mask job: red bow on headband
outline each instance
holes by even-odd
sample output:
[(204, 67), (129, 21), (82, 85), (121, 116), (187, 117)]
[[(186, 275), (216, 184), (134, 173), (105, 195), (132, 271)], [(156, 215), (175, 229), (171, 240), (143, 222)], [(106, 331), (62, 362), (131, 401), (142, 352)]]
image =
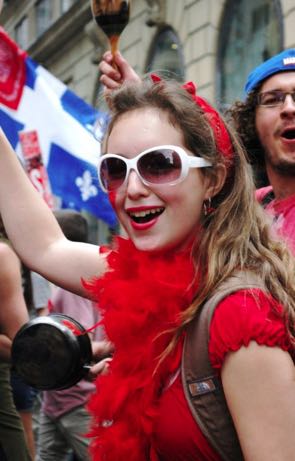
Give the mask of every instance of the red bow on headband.
[[(216, 110), (204, 99), (196, 95), (196, 85), (192, 82), (186, 82), (182, 87), (191, 95), (193, 99), (201, 108), (205, 114), (208, 121), (213, 131), (216, 143), (218, 149), (223, 155), (225, 157), (232, 162), (233, 156), (233, 149), (230, 137), (228, 132), (222, 119)], [(162, 82), (162, 80), (159, 76), (155, 74), (151, 74), (151, 78), (154, 83)]]

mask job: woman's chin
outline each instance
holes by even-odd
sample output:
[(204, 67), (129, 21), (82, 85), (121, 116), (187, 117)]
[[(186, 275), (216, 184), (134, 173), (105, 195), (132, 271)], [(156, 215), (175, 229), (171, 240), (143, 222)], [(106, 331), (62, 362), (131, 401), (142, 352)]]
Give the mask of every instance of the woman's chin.
[(136, 238), (132, 239), (135, 246), (139, 251), (142, 251), (154, 253), (164, 250), (169, 247), (165, 243), (153, 238)]
[(164, 241), (161, 239), (149, 238), (134, 238), (136, 239), (132, 239), (135, 246), (139, 251), (141, 251), (153, 253), (159, 253), (165, 251), (172, 251), (176, 250), (179, 246), (180, 245), (176, 242), (168, 241)]

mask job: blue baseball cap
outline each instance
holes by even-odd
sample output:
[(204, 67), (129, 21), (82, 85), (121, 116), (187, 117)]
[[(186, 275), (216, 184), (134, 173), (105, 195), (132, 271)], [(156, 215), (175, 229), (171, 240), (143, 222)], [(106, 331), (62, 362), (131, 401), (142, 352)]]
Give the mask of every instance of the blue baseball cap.
[(247, 94), (256, 87), (264, 80), (269, 77), (277, 73), (285, 71), (295, 71), (295, 48), (291, 48), (284, 51), (274, 56), (261, 64), (257, 67), (249, 74), (245, 87), (245, 91)]

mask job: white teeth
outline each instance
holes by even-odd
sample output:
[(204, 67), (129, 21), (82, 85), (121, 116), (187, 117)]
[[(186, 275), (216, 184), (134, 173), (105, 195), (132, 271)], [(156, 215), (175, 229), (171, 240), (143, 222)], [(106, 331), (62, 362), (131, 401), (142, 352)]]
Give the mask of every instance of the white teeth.
[(160, 207), (158, 208), (142, 211), (134, 212), (130, 212), (130, 215), (137, 218), (142, 217), (143, 217), (147, 216), (151, 214), (155, 214), (162, 211), (164, 209)]

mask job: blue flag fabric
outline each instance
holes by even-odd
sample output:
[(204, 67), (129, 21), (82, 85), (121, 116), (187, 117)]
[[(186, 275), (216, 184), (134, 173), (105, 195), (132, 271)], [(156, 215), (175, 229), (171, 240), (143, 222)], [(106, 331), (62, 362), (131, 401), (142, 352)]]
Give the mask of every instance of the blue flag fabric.
[[(111, 226), (116, 226), (116, 217), (106, 194), (100, 189), (97, 178), (96, 166), (100, 151), (100, 144), (93, 136), (94, 123), (99, 117), (102, 121), (101, 126), (105, 125), (107, 118), (107, 114), (99, 112), (72, 92), (60, 81), (17, 48), (22, 54), (24, 78), (18, 101), (11, 104), (12, 97), (17, 92), (10, 86), (17, 82), (21, 82), (21, 77), (9, 74), (19, 56), (11, 52), (7, 59), (0, 59), (0, 75), (7, 75), (6, 85), (0, 86), (0, 124), (20, 159), (22, 160), (22, 152), (19, 136), (20, 132), (37, 131), (43, 161), (48, 173), (51, 189), (54, 194), (59, 197), (63, 206), (87, 211)], [(7, 50), (7, 35), (0, 27), (0, 51), (9, 54)], [(18, 46), (9, 37), (8, 45)], [(5, 94), (7, 87), (11, 94)]]

